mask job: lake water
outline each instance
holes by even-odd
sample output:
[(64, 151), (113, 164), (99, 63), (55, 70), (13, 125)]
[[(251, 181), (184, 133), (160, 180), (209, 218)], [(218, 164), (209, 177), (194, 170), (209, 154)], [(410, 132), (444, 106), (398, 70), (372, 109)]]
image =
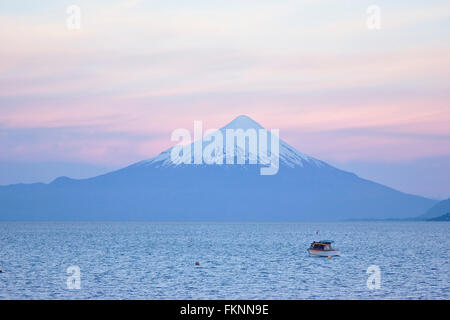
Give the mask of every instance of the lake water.
[[(162, 223), (140, 222), (0, 222), (0, 270), (0, 299), (450, 299), (450, 222), (350, 222), (328, 223)], [(333, 239), (343, 256), (329, 259), (309, 257), (306, 250), (312, 240)], [(80, 268), (81, 289), (72, 291), (67, 288), (67, 268), (74, 265)], [(369, 276), (366, 272), (370, 265), (377, 265), (381, 271), (380, 289), (369, 290), (366, 283)], [(197, 260), (201, 266), (194, 266)]]

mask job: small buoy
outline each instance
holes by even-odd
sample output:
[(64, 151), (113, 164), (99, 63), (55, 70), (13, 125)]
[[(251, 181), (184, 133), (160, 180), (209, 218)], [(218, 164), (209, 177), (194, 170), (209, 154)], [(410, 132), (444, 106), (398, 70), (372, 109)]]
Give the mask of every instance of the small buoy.
[(327, 257), (330, 259), (333, 257), (329, 256)]
[(198, 266), (201, 264), (197, 261), (196, 263), (195, 261), (195, 265)]
[(0, 270), (0, 274), (1, 273), (4, 271)]

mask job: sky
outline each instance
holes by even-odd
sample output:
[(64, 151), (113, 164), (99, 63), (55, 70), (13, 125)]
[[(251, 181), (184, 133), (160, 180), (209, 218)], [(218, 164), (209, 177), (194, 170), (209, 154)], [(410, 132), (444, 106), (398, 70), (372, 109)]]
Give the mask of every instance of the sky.
[[(281, 138), (302, 152), (359, 175), (402, 191), (438, 199), (450, 198), (450, 2), (442, 1), (258, 0), (183, 0), (145, 1), (133, 0), (47, 1), (0, 1), (0, 186), (12, 183), (48, 182), (61, 175), (79, 178), (93, 176), (155, 156), (172, 145), (171, 132), (177, 128), (193, 129), (193, 120), (202, 120), (206, 128), (220, 128), (240, 114), (246, 114), (265, 127), (280, 129)], [(71, 16), (67, 10), (72, 4), (80, 8), (80, 29), (69, 29), (67, 23)], [(373, 14), (368, 8), (374, 5), (379, 9), (379, 28), (368, 28), (367, 21)]]

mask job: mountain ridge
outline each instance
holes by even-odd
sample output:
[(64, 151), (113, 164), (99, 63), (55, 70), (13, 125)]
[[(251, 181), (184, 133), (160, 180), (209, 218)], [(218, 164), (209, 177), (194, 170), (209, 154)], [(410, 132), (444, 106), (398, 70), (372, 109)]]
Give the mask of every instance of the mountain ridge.
[[(408, 194), (359, 177), (353, 173), (341, 170), (315, 158), (305, 155), (280, 139), (280, 152), (279, 171), (274, 175), (260, 175), (261, 164), (198, 164), (170, 163), (170, 148), (154, 157), (102, 175), (85, 179), (74, 179), (59, 177), (49, 184), (15, 185), (0, 187), (0, 220), (125, 220), (186, 221), (334, 221), (348, 219), (377, 219), (406, 218), (420, 215), (437, 201)], [(265, 129), (248, 117), (240, 116), (219, 130), (230, 128), (239, 129), (252, 128)], [(248, 161), (249, 153), (244, 149), (240, 154)], [(193, 148), (193, 142), (188, 148)]]
[(436, 203), (433, 207), (429, 208), (426, 212), (417, 217), (417, 219), (425, 220), (439, 217), (449, 212), (450, 212), (450, 198), (443, 200)]

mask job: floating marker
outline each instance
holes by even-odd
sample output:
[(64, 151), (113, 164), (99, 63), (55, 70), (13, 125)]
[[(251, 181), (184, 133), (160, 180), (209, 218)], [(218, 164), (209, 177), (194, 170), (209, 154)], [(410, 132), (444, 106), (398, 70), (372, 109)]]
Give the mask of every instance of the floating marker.
[(197, 261), (196, 263), (195, 261), (195, 265), (198, 266), (201, 264)]

